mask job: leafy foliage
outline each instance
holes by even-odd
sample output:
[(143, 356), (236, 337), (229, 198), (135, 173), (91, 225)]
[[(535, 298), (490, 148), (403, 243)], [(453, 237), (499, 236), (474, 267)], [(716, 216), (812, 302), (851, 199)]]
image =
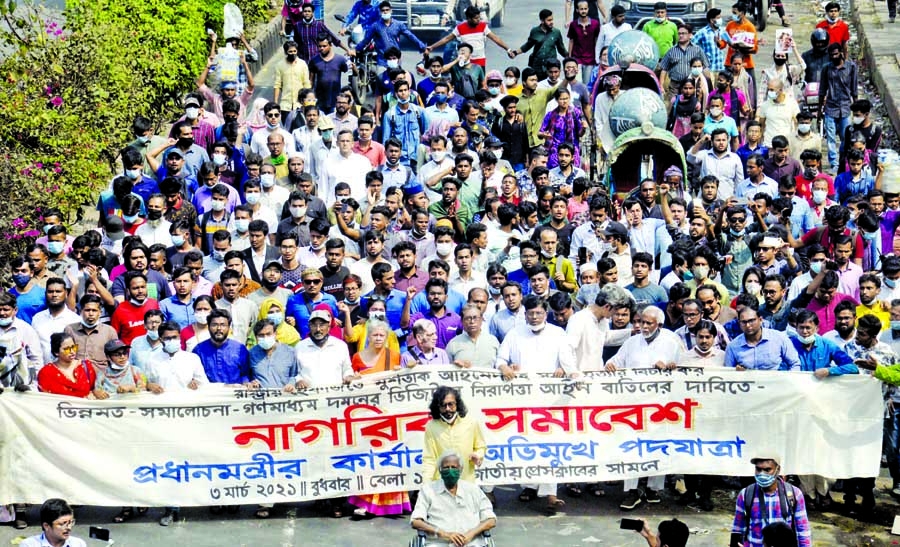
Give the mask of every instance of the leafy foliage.
[[(223, 0), (70, 0), (61, 18), (34, 4), (17, 5), (14, 0), (0, 0), (0, 71), (4, 76), (0, 83), (0, 195), (8, 198), (0, 201), (0, 257), (9, 258), (16, 255), (40, 233), (40, 207), (59, 207), (70, 221), (76, 219), (83, 204), (94, 204), (98, 191), (106, 187), (114, 171), (117, 152), (132, 140), (130, 126), (136, 115), (144, 115), (159, 124), (171, 119), (182, 95), (193, 88), (195, 76), (204, 66), (208, 45), (206, 27), (221, 29)], [(239, 0), (247, 25), (268, 15), (268, 0)]]

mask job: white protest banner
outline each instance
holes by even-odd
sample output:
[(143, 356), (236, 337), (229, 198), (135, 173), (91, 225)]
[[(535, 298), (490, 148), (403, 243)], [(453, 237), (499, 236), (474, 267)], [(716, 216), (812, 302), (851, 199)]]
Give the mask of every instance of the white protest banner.
[(880, 383), (868, 376), (845, 376), (819, 380), (809, 373), (739, 372), (727, 369), (681, 368), (669, 371), (650, 369), (590, 373), (577, 382), (543, 375), (522, 375), (507, 383), (493, 370), (420, 367), (347, 385), (286, 394), (276, 390), (245, 391), (221, 387), (178, 394), (140, 394), (99, 401), (8, 391), (0, 396), (0, 503), (37, 502), (60, 496), (71, 503), (110, 506), (218, 505), (322, 499), (352, 494), (413, 490), (421, 483), (422, 438), (433, 390), (440, 385), (458, 386), (470, 415), (483, 424), (488, 450), (477, 476), (482, 483), (584, 482), (673, 473), (751, 475), (749, 459), (757, 453), (778, 451), (786, 473), (823, 475), (832, 478), (876, 476), (879, 470), (883, 409)]

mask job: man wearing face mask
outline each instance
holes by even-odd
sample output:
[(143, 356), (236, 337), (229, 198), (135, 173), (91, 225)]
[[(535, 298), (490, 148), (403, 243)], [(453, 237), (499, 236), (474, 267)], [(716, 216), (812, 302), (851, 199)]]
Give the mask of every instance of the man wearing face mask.
[[(514, 379), (519, 372), (536, 373), (551, 373), (556, 377), (576, 378), (579, 374), (572, 345), (563, 329), (547, 323), (548, 304), (535, 295), (528, 295), (521, 301), (525, 312), (525, 325), (518, 326), (509, 331), (503, 339), (498, 354), (495, 366), (507, 381)], [(524, 484), (518, 499), (524, 502), (532, 501), (537, 497), (548, 497), (545, 512), (549, 515), (555, 514), (565, 503), (556, 497), (557, 483), (543, 483), (541, 484)]]
[(865, 138), (865, 149), (871, 155), (876, 155), (882, 138), (882, 128), (880, 124), (873, 122), (871, 114), (872, 103), (867, 99), (859, 99), (852, 104), (850, 108), (851, 112), (851, 124), (842, 134), (839, 165), (842, 171), (847, 163), (847, 156), (850, 149), (850, 144), (853, 136), (858, 134)]
[(464, 470), (470, 462), (452, 449), (444, 451), (432, 466), (440, 476), (439, 480), (432, 481), (430, 477), (423, 475), (425, 480), (411, 518), (412, 527), (425, 535), (423, 546), (434, 547), (446, 545), (482, 547), (488, 544), (482, 534), (496, 526), (496, 516), (493, 511), (490, 500), (481, 489), (468, 480), (459, 480)]
[[(299, 92), (303, 89), (311, 87), (308, 65), (298, 54), (299, 46), (294, 40), (288, 40), (282, 45), (285, 56), (284, 60), (278, 63), (275, 70), (274, 93), (274, 102), (281, 111), (281, 119), (284, 120), (290, 112), (301, 106)], [(271, 122), (268, 118), (269, 109), (267, 104), (266, 112), (267, 120)]]
[(801, 110), (797, 117), (796, 132), (790, 136), (790, 146), (795, 154), (801, 154), (806, 150), (813, 150), (820, 151), (822, 148), (822, 139), (821, 135), (813, 130), (812, 125), (812, 121), (813, 117), (811, 113), (805, 110)]
[[(460, 479), (467, 481), (475, 481), (475, 470), (483, 461), (486, 446), (480, 424), (469, 414), (460, 393), (455, 387), (441, 386), (434, 391), (429, 408), (432, 420), (426, 425), (421, 475), (425, 481), (437, 480), (442, 475), (439, 466), (439, 456), (451, 450), (468, 456), (461, 462)], [(488, 494), (489, 499), (493, 498), (493, 494)]]
[(843, 47), (839, 44), (833, 43), (828, 46), (828, 53), (831, 64), (822, 70), (819, 92), (819, 117), (824, 119), (824, 134), (828, 147), (828, 159), (833, 172), (838, 172), (838, 156), (837, 135), (844, 135), (851, 121), (851, 106), (857, 99), (857, 93), (858, 71), (857, 66), (852, 60), (846, 59), (843, 53)]
[[(644, 308), (639, 315), (640, 333), (632, 336), (626, 340), (619, 350), (605, 365), (605, 370), (611, 372), (621, 369), (655, 367), (661, 370), (673, 369), (680, 360), (684, 347), (680, 339), (672, 331), (662, 328), (665, 318), (664, 311), (652, 305)], [(620, 509), (627, 511), (633, 510), (643, 503), (657, 504), (661, 501), (658, 492), (664, 488), (665, 475), (647, 477), (647, 488), (643, 490), (639, 489), (639, 479), (629, 479), (624, 482), (625, 498), (620, 504)]]
[(354, 138), (351, 131), (346, 129), (337, 134), (337, 154), (330, 154), (319, 171), (318, 197), (324, 201), (327, 206), (331, 206), (334, 202), (335, 196), (335, 186), (340, 182), (344, 182), (350, 185), (351, 195), (358, 198), (365, 195), (365, 175), (370, 169), (370, 164), (367, 158), (353, 151)]
[[(184, 116), (178, 120), (179, 124), (183, 123), (187, 127), (192, 130), (193, 143), (205, 150), (209, 148), (215, 141), (215, 126), (211, 123), (202, 117), (203, 112), (202, 108), (201, 99), (197, 94), (191, 93), (184, 99), (183, 104), (185, 112)], [(179, 132), (174, 125), (168, 137), (181, 139), (184, 133)], [(212, 118), (218, 121), (218, 117), (210, 113)], [(183, 149), (186, 147), (179, 147)]]
[(749, 545), (763, 545), (763, 528), (770, 522), (783, 521), (789, 524), (796, 535), (797, 547), (810, 547), (812, 543), (810, 525), (808, 520), (803, 492), (798, 488), (786, 482), (781, 476), (780, 457), (773, 452), (769, 452), (750, 460), (755, 467), (755, 483), (741, 490), (737, 496), (735, 514), (731, 532), (730, 547), (745, 547)]
[[(171, 152), (177, 150), (184, 162), (183, 167), (179, 170), (184, 172), (184, 176), (196, 176), (203, 164), (209, 162), (210, 160), (206, 149), (196, 143), (193, 129), (189, 121), (185, 120), (176, 123), (172, 129), (165, 154), (168, 160), (172, 157)], [(158, 155), (154, 151), (147, 156), (154, 156)], [(168, 173), (167, 171), (166, 175), (171, 174), (176, 176), (176, 172)], [(166, 167), (167, 169), (171, 166), (167, 163)]]
[(703, 49), (692, 43), (693, 29), (689, 24), (679, 23), (677, 27), (677, 41), (660, 60), (660, 81), (668, 99), (678, 94), (683, 83), (691, 76), (691, 63), (694, 58), (700, 58), (704, 67), (709, 68), (709, 62)]
[[(388, 52), (390, 48), (395, 48), (399, 52), (401, 45), (400, 39), (405, 37), (419, 53), (425, 53), (426, 45), (413, 33), (405, 23), (393, 20), (391, 3), (387, 0), (383, 0), (379, 5), (380, 19), (371, 27), (366, 29), (365, 37), (355, 46), (357, 54), (364, 52), (369, 45), (374, 42), (375, 51), (379, 52), (379, 65), (391, 67)], [(394, 68), (399, 67), (399, 54), (396, 58), (398, 62)]]
[(200, 358), (194, 353), (183, 351), (179, 334), (180, 330), (177, 324), (173, 322), (162, 322), (157, 329), (158, 338), (161, 343), (162, 351), (151, 355), (148, 359), (146, 370), (148, 382), (147, 389), (156, 394), (189, 390), (196, 390), (201, 386), (209, 383)]
[(706, 56), (709, 63), (708, 67), (713, 76), (724, 70), (725, 66), (725, 53), (724, 49), (718, 46), (724, 32), (724, 27), (722, 21), (722, 11), (717, 8), (712, 8), (706, 12), (706, 20), (708, 24), (696, 32), (692, 37), (691, 42), (700, 48)]
[(156, 244), (168, 244), (170, 241), (169, 230), (171, 223), (162, 217), (166, 210), (166, 199), (164, 195), (160, 193), (155, 193), (150, 196), (146, 202), (147, 214), (147, 222), (138, 227), (134, 235), (138, 237), (148, 246)]
[(799, 106), (792, 93), (787, 93), (784, 81), (780, 79), (770, 79), (767, 84), (767, 93), (766, 98), (759, 106), (757, 117), (762, 126), (763, 136), (763, 141), (766, 146), (771, 146), (773, 138), (778, 135), (792, 135), (795, 131), (796, 116), (800, 113)]

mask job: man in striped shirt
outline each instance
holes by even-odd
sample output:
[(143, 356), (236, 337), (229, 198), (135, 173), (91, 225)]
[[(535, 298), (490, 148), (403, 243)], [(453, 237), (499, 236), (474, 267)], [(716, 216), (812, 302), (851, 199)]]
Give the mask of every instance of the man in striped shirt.
[(667, 99), (680, 93), (681, 84), (691, 76), (691, 64), (693, 59), (698, 58), (702, 61), (704, 70), (708, 71), (709, 62), (703, 50), (698, 46), (691, 43), (693, 34), (691, 25), (683, 23), (677, 23), (677, 42), (675, 46), (669, 49), (660, 62), (661, 73), (660, 80), (666, 92)]
[(800, 489), (786, 482), (781, 476), (780, 458), (772, 454), (754, 458), (750, 461), (755, 467), (755, 483), (745, 488), (738, 494), (734, 519), (731, 534), (730, 547), (761, 547), (763, 543), (762, 529), (770, 523), (783, 521), (790, 526), (796, 534), (798, 547), (811, 547), (811, 530), (806, 511), (804, 496)]

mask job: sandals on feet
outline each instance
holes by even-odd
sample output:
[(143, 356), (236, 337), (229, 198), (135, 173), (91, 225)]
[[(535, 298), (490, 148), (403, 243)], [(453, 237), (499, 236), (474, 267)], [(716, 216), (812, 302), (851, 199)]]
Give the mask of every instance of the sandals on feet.
[(600, 484), (596, 484), (591, 486), (589, 490), (592, 495), (596, 497), (604, 497), (605, 495), (605, 491), (601, 485)]
[(270, 516), (270, 512), (269, 508), (258, 508), (255, 512), (254, 514), (255, 518), (260, 519), (268, 519)]
[(14, 521), (13, 526), (15, 529), (20, 530), (24, 529), (28, 527), (27, 521), (20, 519), (18, 519)]
[(549, 503), (545, 509), (545, 514), (548, 516), (552, 516), (556, 515), (559, 509), (565, 505), (565, 500), (557, 499)]
[(582, 496), (582, 490), (580, 486), (576, 484), (571, 484), (566, 486), (568, 495), (575, 498), (578, 498)]

